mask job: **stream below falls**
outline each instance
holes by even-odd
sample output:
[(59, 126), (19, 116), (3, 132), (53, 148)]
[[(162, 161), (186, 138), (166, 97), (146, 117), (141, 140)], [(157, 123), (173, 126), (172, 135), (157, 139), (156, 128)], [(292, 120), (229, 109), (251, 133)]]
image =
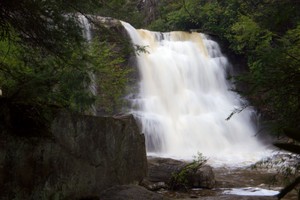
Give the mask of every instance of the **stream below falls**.
[[(186, 200), (190, 199), (213, 200), (217, 200), (221, 199), (228, 200), (274, 200), (278, 199), (274, 195), (278, 194), (281, 189), (290, 181), (294, 180), (299, 173), (300, 172), (294, 171), (298, 166), (299, 158), (291, 156), (290, 154), (280, 154), (270, 158), (270, 159), (264, 162), (259, 162), (250, 166), (239, 167), (235, 168), (231, 167), (214, 167), (213, 170), (215, 174), (216, 184), (215, 188), (211, 189), (202, 189), (196, 188), (186, 191), (178, 191), (160, 190), (159, 193), (171, 199), (179, 199)], [(293, 190), (284, 197), (283, 200), (298, 200), (297, 191)]]

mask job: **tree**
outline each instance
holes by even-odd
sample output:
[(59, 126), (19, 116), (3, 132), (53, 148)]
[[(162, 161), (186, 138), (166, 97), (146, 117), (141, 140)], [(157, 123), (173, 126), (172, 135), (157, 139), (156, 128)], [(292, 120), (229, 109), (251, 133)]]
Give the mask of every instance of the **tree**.
[(46, 1), (24, 0), (19, 1), (13, 0), (1, 0), (0, 5), (0, 87), (2, 91), (0, 98), (0, 110), (1, 130), (9, 130), (15, 133), (28, 135), (34, 133), (39, 133), (47, 128), (51, 119), (58, 108), (63, 108), (82, 113), (87, 111), (95, 101), (97, 99), (88, 88), (91, 82), (91, 73), (101, 73), (104, 78), (105, 74), (111, 77), (124, 75), (127, 73), (115, 74), (104, 69), (115, 68), (123, 61), (112, 56), (113, 48), (104, 43), (100, 44), (98, 39), (92, 42), (98, 45), (97, 51), (93, 50), (94, 46), (89, 44), (82, 36), (82, 31), (78, 21), (78, 12), (86, 13), (93, 12), (94, 0), (84, 1), (66, 1), (56, 0)]
[(100, 2), (100, 6), (97, 7), (99, 8), (94, 9), (94, 13), (98, 15), (109, 17), (114, 17), (112, 18), (120, 19), (129, 23), (134, 24), (135, 27), (139, 27), (142, 26), (143, 22), (141, 19), (143, 18), (143, 14), (140, 11), (138, 7), (140, 1), (138, 0), (111, 0), (109, 1), (105, 0), (101, 0)]
[[(256, 9), (247, 9), (254, 11), (243, 15), (239, 15), (238, 19), (231, 27), (230, 32), (227, 37), (231, 43), (231, 47), (238, 53), (246, 55), (248, 59), (249, 73), (239, 77), (235, 80), (245, 82), (250, 86), (248, 90), (240, 92), (250, 99), (252, 104), (263, 114), (275, 133), (281, 133), (284, 129), (292, 127), (297, 128), (300, 114), (299, 94), (300, 88), (299, 79), (300, 81), (300, 71), (299, 64), (300, 53), (299, 49), (300, 45), (299, 40), (300, 36), (299, 21), (299, 14), (296, 10), (300, 8), (300, 4), (291, 6), (292, 2), (270, 1), (262, 1), (264, 2), (255, 4)], [(277, 18), (282, 15), (290, 17), (283, 17)], [(273, 13), (271, 17), (270, 13)]]
[[(178, 29), (183, 30), (196, 29), (209, 34), (217, 35), (224, 43), (229, 44), (229, 47), (234, 53), (244, 57), (247, 61), (249, 71), (234, 78), (236, 82), (248, 86), (242, 91), (236, 91), (250, 99), (251, 104), (255, 106), (263, 115), (266, 122), (271, 125), (274, 133), (281, 133), (284, 128), (291, 127), (299, 128), (300, 106), (300, 73), (299, 63), (300, 57), (299, 43), (300, 33), (299, 27), (300, 23), (300, 2), (296, 0), (288, 0), (284, 1), (276, 0), (253, 0), (249, 1), (235, 0), (221, 1), (223, 0), (175, 0), (172, 5), (165, 7), (161, 13), (161, 18), (149, 25), (157, 30), (174, 30)], [(166, 2), (169, 0), (165, 0), (161, 2)], [(161, 23), (163, 19), (165, 23)]]

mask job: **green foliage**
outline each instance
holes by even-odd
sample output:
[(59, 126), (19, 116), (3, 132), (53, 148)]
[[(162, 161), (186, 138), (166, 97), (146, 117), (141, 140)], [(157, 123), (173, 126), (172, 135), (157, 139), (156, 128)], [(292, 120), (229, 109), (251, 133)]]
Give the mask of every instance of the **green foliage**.
[(194, 157), (194, 159), (193, 161), (182, 168), (177, 172), (173, 174), (171, 179), (170, 182), (170, 189), (172, 190), (185, 189), (185, 190), (191, 187), (191, 183), (189, 181), (189, 177), (193, 176), (201, 166), (202, 166), (207, 162), (207, 158), (202, 155), (203, 154), (198, 152), (198, 155)]
[(121, 97), (124, 95), (124, 91), (126, 86), (128, 82), (128, 76), (131, 71), (132, 70), (122, 64), (126, 61), (117, 53), (118, 52), (113, 51), (114, 46), (112, 46), (108, 43), (104, 42), (99, 42), (99, 38), (95, 38), (90, 50), (92, 56), (90, 59), (97, 68), (93, 73), (94, 73), (97, 78), (96, 81), (96, 86), (98, 94), (96, 102), (96, 107), (100, 107), (104, 113), (111, 114), (115, 111), (120, 109), (122, 105)]
[(157, 31), (166, 32), (170, 30), (170, 28), (166, 26), (166, 24), (165, 20), (164, 20), (160, 18), (156, 20), (149, 25), (148, 26), (149, 29), (155, 31)]
[(247, 16), (240, 16), (238, 20), (231, 26), (231, 30), (230, 39), (235, 42), (231, 44), (232, 48), (237, 52), (241, 53), (247, 51), (264, 50), (270, 46), (270, 43), (272, 39), (272, 33), (271, 33), (267, 30), (263, 30), (258, 24), (249, 17)]
[(120, 19), (129, 23), (134, 24), (135, 27), (139, 27), (142, 25), (143, 21), (142, 22), (143, 17), (142, 13), (140, 13), (138, 9), (139, 1), (137, 0), (129, 0), (131, 1), (125, 0), (112, 0), (108, 1), (102, 0), (97, 8), (95, 8), (94, 13), (95, 14), (102, 16), (111, 17), (118, 19)]
[[(162, 1), (160, 5), (160, 17), (161, 18), (149, 25), (149, 28), (152, 29), (160, 31), (175, 30), (186, 30), (197, 27), (195, 26), (196, 20), (193, 18), (197, 15), (193, 15), (199, 11), (195, 5), (198, 2), (192, 1), (184, 1), (178, 0), (170, 2), (166, 0), (167, 1)], [(191, 11), (187, 9), (192, 9), (192, 11)]]
[(161, 30), (174, 30), (178, 29), (185, 30), (194, 29), (199, 30), (205, 33), (216, 35), (226, 42), (234, 52), (246, 58), (248, 62), (249, 72), (235, 78), (235, 81), (247, 86), (244, 91), (238, 91), (243, 95), (249, 99), (251, 103), (263, 114), (264, 118), (273, 129), (274, 133), (281, 133), (284, 128), (291, 127), (299, 127), (300, 107), (299, 95), (300, 91), (300, 38), (300, 6), (299, 2), (292, 0), (281, 1), (277, 0), (253, 0), (249, 1), (235, 0), (222, 1), (216, 0), (212, 1), (204, 0), (177, 0), (168, 5), (168, 0), (163, 0), (160, 6), (166, 6), (160, 13), (160, 18), (149, 26), (154, 26), (156, 30), (163, 26)]
[[(278, 38), (273, 38), (273, 44), (266, 48), (257, 49), (254, 53), (253, 58), (249, 59), (250, 73), (248, 76), (248, 80), (252, 87), (248, 95), (253, 101), (252, 101), (258, 108), (263, 109), (268, 118), (274, 120), (275, 124), (280, 125), (276, 127), (280, 129), (297, 126), (299, 119), (299, 92), (300, 86), (299, 81), (300, 76), (299, 61), (298, 59), (300, 55), (299, 48), (300, 46), (298, 40), (300, 33), (298, 26), (297, 28), (289, 31), (283, 36)], [(296, 34), (290, 34), (296, 32)]]
[(138, 55), (143, 54), (147, 54), (150, 52), (146, 49), (150, 47), (148, 46), (134, 45), (135, 53)]
[[(109, 106), (118, 100), (125, 85), (127, 70), (120, 67), (124, 59), (119, 59), (115, 49), (109, 44), (96, 39), (90, 44), (82, 36), (82, 31), (78, 21), (78, 11), (85, 12), (93, 12), (93, 1), (75, 1), (77, 2), (55, 0), (51, 1), (17, 1), (5, 0), (0, 2), (0, 88), (2, 92), (0, 99), (0, 130), (9, 130), (15, 133), (25, 135), (31, 135), (35, 133), (45, 132), (52, 118), (58, 109), (67, 109), (75, 112), (84, 113), (90, 110), (92, 105), (96, 102), (101, 106), (112, 110)], [(93, 83), (92, 73), (101, 77), (98, 85), (100, 96), (98, 100), (88, 87)]]
[[(74, 48), (72, 53), (67, 61), (59, 59), (51, 54), (46, 56), (39, 51), (26, 46), (22, 46), (17, 43), (13, 43), (6, 40), (1, 42), (0, 50), (1, 70), (0, 76), (2, 93), (1, 100), (1, 110), (5, 111), (4, 107), (8, 107), (10, 111), (12, 121), (20, 121), (16, 124), (12, 124), (13, 127), (19, 126), (23, 127), (27, 123), (34, 126), (34, 123), (38, 123), (38, 127), (40, 127), (49, 120), (50, 120), (54, 110), (58, 108), (66, 108), (74, 111), (81, 112), (87, 111), (96, 98), (91, 93), (87, 88), (90, 83), (89, 71), (99, 71), (101, 67), (86, 58), (93, 55), (88, 55), (88, 52), (84, 53), (79, 50)], [(30, 118), (30, 122), (24, 118)], [(7, 115), (10, 113), (1, 113)], [(22, 116), (23, 119), (17, 119)]]

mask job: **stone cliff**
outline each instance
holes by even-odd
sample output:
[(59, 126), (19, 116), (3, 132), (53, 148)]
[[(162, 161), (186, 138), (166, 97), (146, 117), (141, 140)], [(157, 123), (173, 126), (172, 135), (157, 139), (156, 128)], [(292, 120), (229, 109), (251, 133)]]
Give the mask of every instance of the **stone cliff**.
[(125, 184), (134, 184), (139, 182), (147, 173), (147, 162), (144, 141), (144, 137), (140, 132), (132, 115), (120, 117), (100, 117), (73, 115), (66, 113), (62, 113), (52, 122), (51, 132), (51, 136), (31, 137), (26, 137), (15, 136), (0, 132), (0, 186), (1, 190), (0, 199), (82, 199), (99, 195), (101, 191), (114, 185)]

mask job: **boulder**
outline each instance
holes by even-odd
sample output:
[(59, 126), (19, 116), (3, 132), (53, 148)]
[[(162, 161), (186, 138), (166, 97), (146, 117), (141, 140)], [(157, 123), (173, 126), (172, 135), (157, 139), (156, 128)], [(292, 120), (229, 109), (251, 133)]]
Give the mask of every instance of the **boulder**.
[[(149, 157), (148, 160), (148, 172), (147, 181), (154, 183), (159, 183), (163, 182), (167, 184), (172, 188), (174, 183), (174, 176), (179, 173), (189, 165), (190, 163), (184, 161), (176, 160), (168, 158), (153, 158)], [(210, 189), (214, 187), (216, 183), (214, 173), (211, 166), (207, 165), (200, 165), (199, 169), (193, 170), (187, 170), (183, 178), (187, 180), (186, 185), (193, 188), (206, 188)], [(148, 183), (148, 187), (153, 187), (157, 185), (152, 185)], [(146, 180), (142, 182), (147, 183)]]
[(137, 184), (146, 176), (147, 170), (147, 163), (144, 139), (144, 136), (140, 133), (135, 120), (131, 115), (119, 117), (100, 117), (77, 115), (66, 113), (62, 113), (53, 121), (51, 129), (51, 136), (21, 137), (0, 132), (0, 189), (1, 187), (0, 199), (79, 199), (82, 197), (97, 197), (101, 191), (114, 185), (127, 184)]
[(178, 171), (186, 165), (186, 162), (181, 161), (168, 158), (155, 158), (149, 157), (148, 160), (148, 174), (147, 179), (152, 182), (163, 182), (168, 183), (170, 180), (173, 174), (174, 173)]
[(187, 179), (190, 185), (195, 188), (205, 188), (210, 189), (214, 188), (216, 183), (214, 173), (211, 166), (205, 165), (199, 168), (198, 168), (196, 172), (188, 174), (188, 175)]
[(163, 189), (169, 189), (169, 186), (164, 182), (152, 182), (145, 178), (146, 179), (143, 179), (140, 183), (140, 185), (147, 189), (151, 191), (157, 191)]
[(114, 186), (106, 190), (102, 193), (100, 195), (102, 200), (150, 200), (167, 200), (169, 199), (165, 197), (160, 194), (153, 192), (150, 191), (140, 186), (132, 185), (121, 185), (117, 186)]

